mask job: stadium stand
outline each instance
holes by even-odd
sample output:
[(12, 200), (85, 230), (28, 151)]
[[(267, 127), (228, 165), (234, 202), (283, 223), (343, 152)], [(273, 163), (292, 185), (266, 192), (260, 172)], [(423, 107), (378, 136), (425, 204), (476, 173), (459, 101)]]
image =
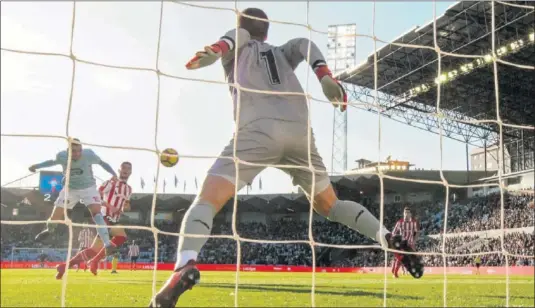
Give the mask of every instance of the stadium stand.
[[(307, 238), (308, 216), (308, 207), (302, 195), (239, 195), (238, 231), (241, 236), (256, 239), (283, 240), (302, 240)], [(493, 193), (486, 196), (468, 196), (459, 194), (456, 200), (450, 204), (448, 237), (446, 241), (447, 253), (458, 253), (499, 251), (500, 206), (499, 194)], [(385, 197), (385, 224), (391, 228), (401, 216), (403, 207), (409, 206), (421, 223), (421, 236), (417, 245), (419, 251), (430, 252), (440, 252), (442, 242), (441, 238), (444, 215), (442, 194), (439, 189), (435, 195), (423, 192), (415, 186), (402, 195), (400, 202), (387, 202), (395, 199), (390, 191)], [(39, 225), (24, 226), (2, 225), (2, 261), (36, 261), (45, 250), (48, 262), (65, 259), (65, 250), (58, 249), (67, 246), (68, 232), (60, 233), (45, 245), (34, 243), (33, 236), (43, 227)], [(506, 249), (514, 254), (531, 255), (534, 248), (534, 222), (533, 210), (526, 205), (533, 199), (533, 191), (520, 192), (505, 195), (505, 226), (508, 230), (505, 236)], [(242, 243), (242, 263), (254, 265), (311, 265), (311, 251), (309, 245), (297, 244), (268, 244)], [(49, 204), (29, 201), (40, 200), (38, 191), (2, 189), (2, 218), (30, 220), (52, 208)], [(178, 230), (185, 209), (193, 196), (189, 195), (163, 195), (157, 202), (157, 226), (164, 231), (174, 232)], [(333, 244), (373, 244), (356, 232), (315, 215), (313, 234), (317, 242)], [(336, 252), (317, 247), (316, 251), (320, 266), (346, 267), (351, 266), (384, 266), (384, 253), (379, 249), (360, 250), (347, 258), (332, 260)], [(366, 203), (369, 209), (377, 215), (379, 207), (369, 179), (364, 182), (362, 178), (356, 180), (332, 178), (342, 197)], [(236, 260), (236, 243), (231, 239), (210, 239), (200, 256), (200, 262), (208, 264), (234, 264)], [(123, 223), (132, 225), (148, 225), (148, 221), (151, 198), (146, 194), (136, 194), (132, 203), (132, 211), (129, 216), (125, 215)], [(141, 249), (140, 262), (153, 262), (154, 239), (151, 233), (138, 230), (128, 230), (129, 239), (135, 239)], [(159, 262), (174, 262), (177, 237), (161, 235), (159, 239)], [(231, 212), (225, 211), (216, 216), (213, 234), (231, 234), (230, 224)], [(73, 221), (88, 222), (86, 210), (79, 204), (72, 212)], [(484, 260), (488, 266), (504, 265), (503, 255), (487, 255)], [(452, 258), (447, 261), (450, 266), (462, 266), (471, 262), (471, 258)], [(443, 259), (440, 255), (424, 257), (427, 266), (440, 265)], [(510, 263), (518, 265), (533, 265), (533, 259), (523, 260), (513, 258)], [(121, 260), (127, 260), (127, 247), (121, 249)], [(39, 248), (30, 250), (16, 249), (12, 247)], [(359, 189), (367, 189), (371, 194), (365, 193)], [(13, 215), (14, 208), (18, 209), (17, 215)]]

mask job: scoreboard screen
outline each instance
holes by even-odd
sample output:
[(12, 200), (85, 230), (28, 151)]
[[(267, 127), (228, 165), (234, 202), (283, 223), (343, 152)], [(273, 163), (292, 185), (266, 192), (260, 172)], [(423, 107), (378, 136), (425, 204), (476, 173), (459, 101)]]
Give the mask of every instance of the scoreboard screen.
[(63, 187), (63, 172), (46, 172), (40, 172), (40, 178), (39, 189), (41, 193), (46, 196), (53, 196), (59, 194), (59, 193)]

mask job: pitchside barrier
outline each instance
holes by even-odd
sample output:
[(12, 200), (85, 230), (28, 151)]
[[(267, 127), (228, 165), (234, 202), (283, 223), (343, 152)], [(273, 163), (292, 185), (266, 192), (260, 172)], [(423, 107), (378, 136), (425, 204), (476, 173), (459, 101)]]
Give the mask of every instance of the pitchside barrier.
[[(240, 272), (299, 272), (308, 273), (313, 271), (313, 267), (305, 266), (264, 265), (240, 265)], [(385, 267), (316, 267), (316, 272), (321, 273), (348, 273), (371, 274), (385, 274)], [(2, 269), (41, 269), (39, 268), (52, 269), (61, 262), (45, 262), (43, 265), (39, 262), (31, 261), (9, 262), (0, 262)], [(199, 264), (198, 267), (200, 271), (213, 271), (236, 272), (236, 264)], [(535, 266), (510, 266), (508, 271), (509, 275), (535, 276)], [(475, 267), (446, 267), (447, 274), (470, 275), (475, 273)], [(506, 267), (502, 266), (498, 267), (480, 267), (480, 273), (488, 275), (507, 275)], [(440, 274), (444, 275), (444, 267), (426, 267), (425, 270), (426, 275)], [(154, 270), (154, 263), (150, 263), (137, 263), (136, 270)], [(157, 270), (170, 271), (174, 269), (174, 263), (158, 263)], [(117, 270), (130, 270), (131, 266), (129, 262), (119, 262)], [(111, 269), (111, 263), (107, 261), (107, 269)], [(391, 271), (388, 267), (386, 271)]]

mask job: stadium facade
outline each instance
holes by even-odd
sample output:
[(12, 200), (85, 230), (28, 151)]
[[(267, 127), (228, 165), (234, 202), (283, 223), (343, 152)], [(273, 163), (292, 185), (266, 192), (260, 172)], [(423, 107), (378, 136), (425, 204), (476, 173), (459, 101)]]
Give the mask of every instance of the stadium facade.
[[(397, 204), (401, 206), (408, 203), (439, 200), (445, 200), (445, 188), (441, 183), (440, 171), (434, 170), (385, 170), (385, 174), (400, 179), (396, 180), (388, 178), (383, 179), (384, 195), (384, 204)], [(240, 220), (255, 221), (261, 222), (267, 219), (292, 219), (309, 220), (310, 202), (302, 192), (292, 194), (246, 194), (238, 195), (238, 214)], [(48, 217), (53, 206), (53, 199), (47, 199), (38, 189), (2, 188), (1, 199), (3, 205), (1, 209), (2, 220), (33, 220)], [(345, 176), (334, 176), (330, 178), (335, 189), (346, 195), (350, 194), (357, 200), (366, 205), (378, 204), (380, 202), (381, 188), (379, 177), (373, 174), (356, 174)], [(196, 196), (189, 194), (157, 194), (155, 220), (177, 221), (181, 218)], [(123, 221), (127, 223), (149, 225), (150, 213), (153, 200), (153, 193), (133, 193), (131, 203), (132, 210), (123, 215)], [(466, 185), (477, 181), (485, 177), (485, 172), (475, 171), (443, 171), (445, 179), (452, 185)], [(231, 221), (234, 201), (232, 198), (216, 219)], [(451, 188), (450, 193), (452, 198), (460, 199), (471, 196), (471, 190), (464, 188)], [(89, 218), (84, 207), (80, 204), (75, 207), (75, 215), (81, 215), (80, 220), (89, 222)], [(435, 181), (435, 184), (422, 184), (410, 180), (418, 180)], [(316, 215), (314, 219), (323, 219)]]
[[(535, 75), (530, 67), (535, 64), (534, 42), (535, 23), (533, 2), (528, 1), (491, 2), (487, 1), (461, 1), (448, 8), (444, 14), (424, 25), (413, 28), (379, 49), (359, 65), (337, 74), (337, 78), (343, 81), (351, 101), (358, 103), (356, 107), (423, 130), (456, 140), (466, 144), (467, 170), (469, 165), (468, 145), (477, 146), (487, 153), (487, 148), (500, 146), (500, 135), (504, 146), (498, 149), (499, 157), (508, 157), (508, 162), (501, 164), (504, 174), (533, 170), (535, 141), (532, 129), (525, 129), (520, 126), (532, 126), (535, 121), (533, 102)], [(492, 63), (494, 58), (499, 61), (496, 81)], [(439, 55), (435, 49), (435, 43), (443, 53)], [(377, 73), (377, 84), (375, 84), (375, 69)]]

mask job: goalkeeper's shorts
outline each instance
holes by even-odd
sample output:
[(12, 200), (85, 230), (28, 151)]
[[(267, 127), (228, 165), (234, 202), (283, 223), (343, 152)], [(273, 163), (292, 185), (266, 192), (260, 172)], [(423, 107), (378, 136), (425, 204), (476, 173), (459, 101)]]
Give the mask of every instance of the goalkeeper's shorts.
[[(294, 168), (280, 168), (292, 177), (294, 185), (301, 187), (307, 194), (311, 194), (313, 177), (309, 165), (308, 127), (304, 124), (297, 122), (292, 122), (270, 119), (260, 119), (241, 127), (222, 152), (210, 169), (208, 174), (226, 178), (240, 189), (251, 183), (256, 176), (269, 165), (288, 165)], [(315, 140), (312, 133), (311, 138), (310, 153), (311, 163), (315, 170), (315, 182), (314, 193), (318, 194), (324, 190), (331, 184), (321, 157), (315, 145)], [(239, 164), (238, 184), (236, 181), (236, 169), (235, 162), (227, 157), (234, 156), (234, 138), (237, 138), (236, 156), (243, 161), (260, 165), (253, 165)]]

